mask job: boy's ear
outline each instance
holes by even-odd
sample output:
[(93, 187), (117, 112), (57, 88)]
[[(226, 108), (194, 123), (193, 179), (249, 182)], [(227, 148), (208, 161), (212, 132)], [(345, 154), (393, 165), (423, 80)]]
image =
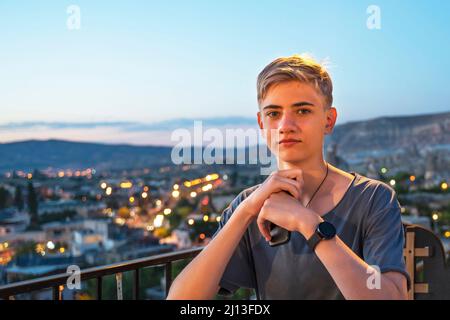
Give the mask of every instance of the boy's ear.
[(261, 116), (261, 112), (258, 111), (257, 114), (257, 119), (259, 127), (261, 130), (265, 128), (264, 127)]
[(325, 128), (325, 135), (327, 135), (331, 134), (334, 128), (337, 118), (337, 113), (336, 108), (332, 107), (330, 107), (328, 111), (327, 109), (327, 116)]

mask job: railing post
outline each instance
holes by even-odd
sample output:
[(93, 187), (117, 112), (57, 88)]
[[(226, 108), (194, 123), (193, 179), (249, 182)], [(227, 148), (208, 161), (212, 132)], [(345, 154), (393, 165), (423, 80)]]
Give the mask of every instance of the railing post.
[(139, 292), (140, 288), (139, 283), (140, 279), (139, 275), (139, 271), (141, 270), (137, 269), (135, 270), (134, 271), (134, 300), (139, 300)]
[(114, 276), (116, 277), (117, 293), (117, 300), (123, 300), (123, 296), (122, 283), (123, 274), (122, 273), (118, 273)]
[(172, 282), (172, 262), (167, 262), (165, 265), (165, 295), (167, 298)]
[(53, 300), (62, 300), (62, 292), (64, 288), (64, 286), (60, 285), (58, 286), (54, 286), (53, 289)]
[(97, 277), (97, 300), (102, 300), (102, 276), (98, 276), (100, 277)]

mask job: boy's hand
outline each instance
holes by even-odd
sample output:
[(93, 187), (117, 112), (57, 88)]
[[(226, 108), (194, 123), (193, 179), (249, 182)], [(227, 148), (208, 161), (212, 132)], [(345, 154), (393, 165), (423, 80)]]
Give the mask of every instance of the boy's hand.
[(303, 185), (302, 169), (289, 169), (287, 170), (281, 170), (274, 172), (253, 192), (241, 204), (244, 208), (244, 210), (250, 214), (252, 218), (256, 218), (264, 204), (264, 203), (272, 194), (284, 191), (292, 195), (295, 199), (300, 200), (301, 192)]
[(269, 198), (265, 201), (257, 218), (258, 229), (268, 242), (271, 238), (269, 227), (269, 221), (281, 227), (290, 231), (296, 231), (302, 233), (307, 240), (314, 232), (317, 226), (323, 219), (318, 214), (302, 205), (301, 202), (285, 192), (278, 192), (269, 196)]

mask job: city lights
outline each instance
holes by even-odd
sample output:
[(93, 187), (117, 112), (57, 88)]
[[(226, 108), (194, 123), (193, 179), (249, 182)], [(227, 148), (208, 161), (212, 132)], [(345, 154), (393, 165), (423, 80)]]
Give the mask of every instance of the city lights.
[(194, 218), (193, 220), (192, 218), (188, 220), (188, 224), (192, 226), (194, 223)]
[(148, 193), (147, 192), (143, 192), (141, 195), (143, 199), (146, 199), (148, 197)]
[(191, 198), (195, 198), (197, 195), (198, 194), (194, 191), (193, 190), (190, 194)]
[(168, 215), (173, 211), (169, 208), (165, 208), (167, 209), (164, 209), (163, 213), (166, 215)]
[(128, 181), (125, 181), (120, 183), (120, 187), (123, 189), (130, 189), (133, 185), (132, 183)]
[(101, 187), (102, 189), (106, 189), (107, 187), (107, 185), (104, 181), (102, 184), (101, 182)]
[(110, 187), (109, 186), (106, 190), (106, 195), (109, 195), (107, 196), (111, 195), (112, 191), (112, 188)]
[(172, 192), (172, 197), (177, 198), (179, 197), (180, 193), (179, 191), (175, 190)]
[(55, 244), (51, 241), (48, 241), (46, 245), (48, 249), (53, 250), (55, 248)]
[(164, 216), (160, 214), (158, 214), (155, 218), (153, 223), (154, 227), (158, 228), (162, 226), (164, 220)]

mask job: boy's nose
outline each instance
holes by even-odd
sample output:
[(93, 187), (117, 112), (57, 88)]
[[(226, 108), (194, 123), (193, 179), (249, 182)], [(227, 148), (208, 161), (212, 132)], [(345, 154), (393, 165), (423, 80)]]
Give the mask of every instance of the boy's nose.
[(283, 116), (280, 122), (279, 123), (278, 130), (280, 134), (284, 134), (294, 132), (296, 131), (296, 125), (295, 121), (292, 116), (287, 115), (283, 115)]

